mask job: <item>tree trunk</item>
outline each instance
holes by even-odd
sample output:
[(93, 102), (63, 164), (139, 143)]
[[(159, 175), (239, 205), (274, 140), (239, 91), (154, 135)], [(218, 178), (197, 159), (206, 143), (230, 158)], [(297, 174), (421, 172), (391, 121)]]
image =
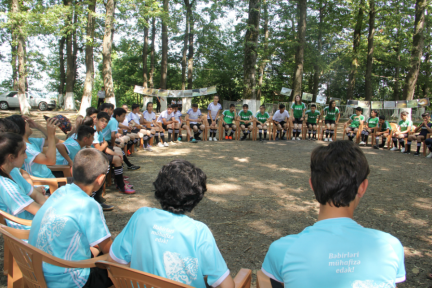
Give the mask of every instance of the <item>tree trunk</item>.
[[(77, 43), (77, 31), (78, 30), (74, 29), (72, 37), (73, 41), (72, 48), (73, 46), (73, 87), (75, 87), (75, 85), (77, 77), (77, 66), (78, 68), (77, 61), (78, 46)], [(74, 11), (74, 18), (73, 22), (74, 26), (75, 27), (78, 20), (77, 19), (78, 12), (76, 11)]]
[(423, 35), (424, 26), (425, 18), (425, 12), (427, 5), (427, 0), (416, 0), (415, 20), (413, 40), (413, 46), (411, 52), (411, 56), (409, 68), (409, 71), (406, 77), (404, 89), (403, 96), (405, 100), (412, 100), (414, 95), (415, 87), (419, 73), (420, 64), (424, 42)]
[(64, 62), (64, 47), (66, 39), (64, 36), (60, 38), (59, 45), (59, 65), (60, 73), (59, 82), (58, 95), (59, 93), (58, 99), (59, 103), (58, 104), (63, 107), (64, 97), (64, 87), (66, 79), (65, 69)]
[(303, 71), (304, 55), (305, 42), (306, 30), (307, 5), (307, 0), (298, 0), (299, 13), (298, 32), (298, 45), (295, 58), (296, 63), (296, 67), (293, 85), (293, 92), (292, 90), (293, 100), (296, 95), (301, 95)]
[[(64, 107), (65, 110), (75, 110), (75, 103), (73, 90), (74, 86), (74, 66), (73, 43), (73, 33), (70, 31), (68, 31), (66, 37), (66, 61), (67, 65), (66, 70), (66, 91)], [(67, 18), (66, 26), (72, 26), (72, 18), (71, 14), (73, 13), (72, 6), (72, 0), (64, 0), (64, 4), (69, 7), (69, 14)]]
[(354, 31), (353, 44), (353, 57), (350, 70), (348, 86), (347, 93), (347, 99), (353, 99), (353, 94), (355, 87), (355, 79), (357, 71), (357, 67), (359, 66), (358, 59), (358, 52), (360, 44), (361, 33), (363, 21), (364, 8), (365, 2), (364, 4), (364, 0), (361, 0), (356, 24)]
[(425, 79), (423, 87), (423, 97), (425, 97), (427, 98), (430, 92), (429, 82), (430, 74), (430, 59), (431, 57), (430, 52), (427, 52), (425, 56)]
[[(189, 35), (188, 31), (189, 27), (189, 9), (186, 9), (186, 24), (184, 38), (184, 44), (182, 54), (182, 90), (185, 90), (186, 88), (186, 75), (187, 59), (188, 39)], [(185, 0), (185, 6), (188, 7), (189, 5), (189, 1), (187, 0)]]
[(164, 17), (167, 17), (162, 19), (162, 48), (161, 71), (161, 75), (160, 88), (163, 89), (167, 89), (167, 79), (168, 57), (168, 35), (167, 22), (166, 18), (168, 18), (169, 10), (169, 0), (163, 0), (163, 9), (165, 13)]
[(144, 88), (148, 88), (148, 67), (147, 63), (148, 49), (148, 35), (149, 29), (146, 25), (144, 28), (144, 39), (142, 56), (143, 66), (143, 86)]
[(17, 41), (18, 41), (17, 37), (13, 32), (15, 31), (12, 31), (11, 35), (12, 37), (11, 48), (12, 56), (11, 60), (12, 72), (12, 77), (13, 91), (17, 91), (18, 89), (18, 76), (17, 49)]
[(322, 4), (322, 0), (320, 0), (319, 13), (318, 37), (317, 42), (318, 46), (317, 53), (317, 59), (314, 64), (313, 90), (313, 94), (312, 103), (316, 102), (319, 87), (320, 75), (321, 71), (320, 67), (320, 63), (322, 46), (322, 27), (324, 20), (324, 9)]
[(25, 40), (23, 44), (24, 61), (25, 77), (25, 90), (28, 91), (29, 89), (28, 80), (28, 76), (27, 53), (27, 43)]
[(93, 46), (95, 26), (95, 21), (94, 16), (96, 4), (96, 0), (90, 0), (88, 8), (88, 20), (86, 29), (87, 39), (85, 51), (86, 53), (85, 57), (86, 71), (86, 78), (84, 84), (84, 89), (79, 114), (85, 116), (87, 107), (91, 107), (92, 93), (93, 86), (94, 80), (94, 73), (93, 50)]
[(375, 21), (375, 17), (376, 13), (375, 8), (375, 0), (369, 0), (369, 26), (368, 43), (368, 47), (367, 62), (365, 80), (365, 101), (371, 101), (373, 92), (372, 81), (373, 56), (374, 48)]
[(107, 0), (105, 7), (106, 7), (105, 31), (103, 39), (102, 49), (103, 61), (103, 80), (106, 93), (106, 102), (111, 104), (116, 105), (115, 96), (113, 88), (112, 70), (111, 61), (111, 57), (112, 43), (113, 37), (112, 37), (114, 25), (114, 13), (115, 5), (114, 0)]
[(150, 54), (151, 60), (150, 68), (149, 81), (150, 88), (154, 88), (154, 84), (153, 80), (155, 65), (155, 43), (156, 25), (156, 18), (153, 18), (152, 21), (152, 29), (151, 34), (152, 32), (151, 41), (151, 50)]
[(269, 36), (268, 21), (269, 23), (268, 16), (268, 5), (267, 0), (263, 0), (263, 9), (264, 13), (263, 14), (264, 22), (263, 29), (264, 37), (263, 58), (261, 59), (261, 63), (259, 69), (258, 89), (257, 92), (257, 100), (260, 100), (262, 95), (262, 88), (264, 76), (264, 71), (268, 61), (268, 42)]
[(396, 47), (396, 54), (397, 64), (395, 68), (395, 74), (394, 93), (394, 100), (400, 100), (400, 89), (399, 85), (400, 79), (400, 62), (401, 58), (400, 53), (400, 47)]
[(188, 63), (188, 77), (187, 75), (188, 81), (188, 89), (192, 89), (193, 87), (193, 67), (194, 47), (194, 19), (192, 9), (193, 2), (187, 8), (187, 12), (189, 15), (189, 31), (188, 35), (189, 37), (189, 41), (188, 46), (189, 44)]

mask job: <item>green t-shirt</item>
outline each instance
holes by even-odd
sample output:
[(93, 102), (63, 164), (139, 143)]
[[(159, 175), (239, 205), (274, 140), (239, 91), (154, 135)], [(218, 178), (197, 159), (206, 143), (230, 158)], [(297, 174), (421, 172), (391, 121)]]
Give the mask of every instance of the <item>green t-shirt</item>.
[(231, 112), (230, 110), (225, 110), (222, 114), (224, 115), (223, 119), (226, 124), (232, 124), (234, 120), (235, 116), (235, 112)]
[(364, 115), (360, 115), (358, 116), (355, 114), (353, 114), (350, 118), (351, 122), (350, 127), (354, 128), (358, 128), (360, 125), (360, 121), (364, 121), (365, 119)]
[(412, 126), (413, 124), (413, 122), (409, 120), (404, 120), (406, 121), (401, 120), (398, 124), (400, 128), (400, 131), (403, 132), (407, 130), (409, 126)]
[(297, 104), (294, 102), (291, 107), (292, 111), (293, 109), (293, 114), (294, 118), (302, 118), (303, 114), (303, 110), (307, 108), (305, 104), (306, 103)]
[(315, 124), (317, 123), (317, 119), (320, 114), (321, 113), (316, 110), (314, 111), (316, 112), (312, 112), (312, 110), (308, 110), (304, 113), (308, 116), (307, 119), (307, 123)]
[(386, 121), (382, 124), (380, 124), (381, 132), (383, 132), (387, 130), (388, 128), (390, 132), (392, 130), (390, 125), (388, 121)]
[[(240, 120), (247, 121), (251, 119), (251, 116), (253, 116), (253, 113), (252, 112), (248, 110), (246, 113), (242, 110), (241, 110), (238, 115), (240, 116)], [(241, 121), (240, 124), (245, 124), (245, 123)]]
[(374, 128), (378, 126), (379, 122), (379, 118), (377, 117), (374, 118), (370, 117), (367, 121), (368, 127), (370, 128)]
[(325, 120), (331, 120), (335, 121), (336, 119), (337, 114), (341, 113), (340, 112), (338, 108), (338, 106), (337, 108), (336, 106), (334, 110), (330, 111), (328, 106), (323, 109), (325, 110), (323, 110), (326, 115), (325, 118)]
[(265, 123), (268, 119), (271, 116), (266, 112), (263, 113), (265, 114), (261, 114), (261, 112), (258, 112), (256, 115), (257, 120), (262, 123)]

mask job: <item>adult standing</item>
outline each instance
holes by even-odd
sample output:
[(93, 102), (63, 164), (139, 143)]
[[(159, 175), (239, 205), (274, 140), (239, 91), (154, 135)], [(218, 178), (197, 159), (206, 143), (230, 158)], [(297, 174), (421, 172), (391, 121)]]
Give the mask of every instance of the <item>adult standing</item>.
[(99, 90), (97, 94), (98, 98), (98, 102), (97, 107), (101, 107), (99, 106), (105, 102), (105, 99), (106, 95), (104, 86), (102, 86), (100, 92)]
[(156, 113), (160, 113), (161, 107), (161, 101), (165, 101), (163, 98), (158, 96), (157, 99), (156, 105), (157, 103), (156, 109)]

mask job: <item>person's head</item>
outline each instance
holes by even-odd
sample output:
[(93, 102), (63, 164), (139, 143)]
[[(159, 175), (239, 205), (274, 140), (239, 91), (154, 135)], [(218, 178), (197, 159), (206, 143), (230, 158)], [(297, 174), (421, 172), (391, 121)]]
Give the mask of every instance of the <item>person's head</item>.
[(90, 107), (86, 109), (86, 116), (88, 116), (92, 118), (95, 123), (97, 119), (97, 115), (99, 111), (93, 107)]
[(128, 105), (127, 104), (123, 104), (122, 107), (127, 113), (128, 111)]
[(93, 127), (83, 125), (79, 127), (77, 133), (77, 139), (78, 141), (83, 143), (85, 147), (86, 146), (91, 146), (94, 140), (94, 135), (95, 131)]
[(331, 110), (335, 109), (336, 105), (336, 101), (335, 100), (331, 100), (329, 103), (329, 107)]
[(428, 121), (430, 121), (430, 114), (427, 112), (423, 113), (422, 116), (423, 120)]
[(235, 105), (234, 104), (230, 104), (230, 109), (229, 107), (230, 112), (234, 112), (235, 108)]
[(83, 125), (88, 126), (93, 128), (95, 124), (95, 122), (92, 117), (88, 116), (86, 116), (83, 121)]
[(385, 115), (380, 115), (379, 118), (379, 122), (380, 124), (384, 123), (386, 119), (385, 120)]
[(153, 103), (152, 102), (148, 102), (146, 106), (146, 110), (149, 112), (152, 112), (153, 108)]
[(403, 121), (405, 121), (407, 119), (408, 113), (404, 111), (402, 111), (400, 116)]
[(6, 133), (0, 133), (0, 176), (6, 177), (11, 179), (8, 174), (13, 168), (20, 168), (22, 167), (27, 156), (25, 152), (26, 150), (26, 145), (23, 140), (22, 136), (16, 133), (4, 132)]
[(20, 134), (20, 130), (18, 126), (12, 121), (5, 118), (0, 118), (0, 133), (3, 133), (8, 132), (13, 133)]
[(282, 113), (285, 111), (285, 105), (283, 104), (279, 104), (279, 108), (281, 114)]
[(379, 116), (379, 114), (378, 110), (377, 110), (373, 109), (375, 110), (371, 110), (371, 117), (374, 118)]
[(362, 108), (361, 107), (357, 107), (355, 110), (356, 110), (356, 115), (359, 116), (362, 114)]
[(97, 115), (97, 120), (95, 125), (96, 125), (98, 131), (105, 129), (110, 119), (110, 116), (105, 112), (99, 112)]
[(219, 96), (217, 95), (216, 94), (213, 98), (213, 102), (216, 103), (220, 102), (219, 101)]
[(296, 95), (294, 99), (295, 99), (295, 104), (301, 104), (301, 96), (300, 95)]
[(261, 114), (264, 114), (265, 112), (265, 106), (263, 105), (262, 104), (259, 108)]
[(101, 90), (104, 91), (105, 89), (104, 85), (103, 87), (102, 85)]
[(206, 185), (206, 175), (202, 170), (185, 160), (174, 160), (163, 166), (153, 184), (155, 188), (155, 197), (159, 202), (163, 210), (178, 214), (183, 214), (187, 212), (191, 212), (196, 205), (202, 200), (204, 194), (207, 190)]
[(138, 113), (140, 109), (140, 105), (138, 104), (133, 104), (132, 107), (132, 112), (134, 113)]
[(316, 111), (316, 104), (312, 104), (311, 107), (311, 111), (314, 112)]
[(13, 115), (6, 118), (6, 119), (11, 121), (17, 125), (19, 129), (19, 133), (18, 134), (22, 136), (26, 136), (28, 137), (32, 134), (32, 130), (29, 125), (24, 119), (21, 115)]
[(361, 149), (351, 141), (337, 141), (331, 143), (327, 146), (321, 146), (313, 150), (311, 156), (311, 173), (310, 184), (317, 200), (322, 205), (328, 205), (332, 207), (349, 207), (356, 208), (360, 199), (364, 194), (368, 184), (367, 177), (370, 171), (367, 160)]
[(75, 121), (75, 125), (74, 126), (69, 133), (68, 133), (66, 138), (70, 138), (73, 134), (77, 133), (78, 130), (81, 125), (83, 125), (84, 117), (81, 115), (77, 116), (77, 117)]
[(74, 159), (73, 169), (74, 183), (78, 185), (88, 186), (92, 187), (92, 191), (97, 191), (103, 185), (105, 178), (108, 164), (108, 160), (104, 154), (98, 150), (93, 148), (89, 148), (80, 150), (76, 155)]
[(196, 103), (192, 104), (192, 108), (195, 113), (198, 109), (198, 104), (194, 104)]
[(113, 112), (114, 106), (113, 104), (109, 103), (102, 103), (104, 104), (100, 105), (99, 110), (101, 112), (105, 112), (109, 114), (109, 116), (111, 116)]
[(175, 113), (176, 112), (178, 111), (178, 105), (176, 104), (172, 104), (174, 105), (171, 105)]
[(243, 107), (243, 111), (246, 112), (248, 111), (248, 104), (244, 104)]
[(125, 120), (126, 112), (123, 108), (116, 108), (115, 110), (114, 108), (113, 114), (113, 118), (114, 116), (116, 120), (120, 123), (121, 123)]

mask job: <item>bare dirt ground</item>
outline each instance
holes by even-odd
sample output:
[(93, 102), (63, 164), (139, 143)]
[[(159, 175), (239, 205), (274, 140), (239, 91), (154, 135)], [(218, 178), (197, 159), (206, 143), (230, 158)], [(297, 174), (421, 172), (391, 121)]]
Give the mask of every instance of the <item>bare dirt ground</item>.
[[(114, 211), (106, 212), (105, 216), (113, 237), (119, 234), (134, 212), (142, 206), (160, 207), (155, 199), (152, 184), (161, 166), (175, 159), (185, 159), (197, 165), (208, 175), (208, 190), (204, 198), (190, 216), (207, 224), (210, 228), (233, 276), (242, 268), (251, 268), (254, 274), (260, 269), (269, 245), (274, 241), (286, 235), (297, 233), (316, 222), (318, 205), (308, 184), (310, 157), (311, 151), (319, 145), (326, 145), (325, 142), (295, 141), (264, 142), (240, 141), (223, 142), (201, 142), (197, 144), (184, 143), (167, 148), (155, 148), (153, 153), (138, 151), (130, 160), (133, 164), (142, 166), (140, 170), (126, 173), (138, 192), (133, 195), (124, 195), (112, 190), (107, 191), (107, 202), (116, 206)], [(431, 214), (432, 206), (432, 181), (430, 171), (432, 160), (385, 150), (374, 150), (369, 147), (362, 148), (370, 164), (369, 188), (353, 218), (363, 226), (384, 231), (396, 236), (402, 243), (405, 249), (405, 262), (408, 279), (397, 287), (430, 287), (432, 281), (426, 279), (425, 274), (431, 270), (432, 244)], [(0, 270), (3, 264), (3, 239), (0, 239)], [(0, 284), (6, 285), (6, 277), (1, 276)], [(43, 113), (34, 113), (39, 121)], [(340, 132), (337, 139), (342, 139)]]

